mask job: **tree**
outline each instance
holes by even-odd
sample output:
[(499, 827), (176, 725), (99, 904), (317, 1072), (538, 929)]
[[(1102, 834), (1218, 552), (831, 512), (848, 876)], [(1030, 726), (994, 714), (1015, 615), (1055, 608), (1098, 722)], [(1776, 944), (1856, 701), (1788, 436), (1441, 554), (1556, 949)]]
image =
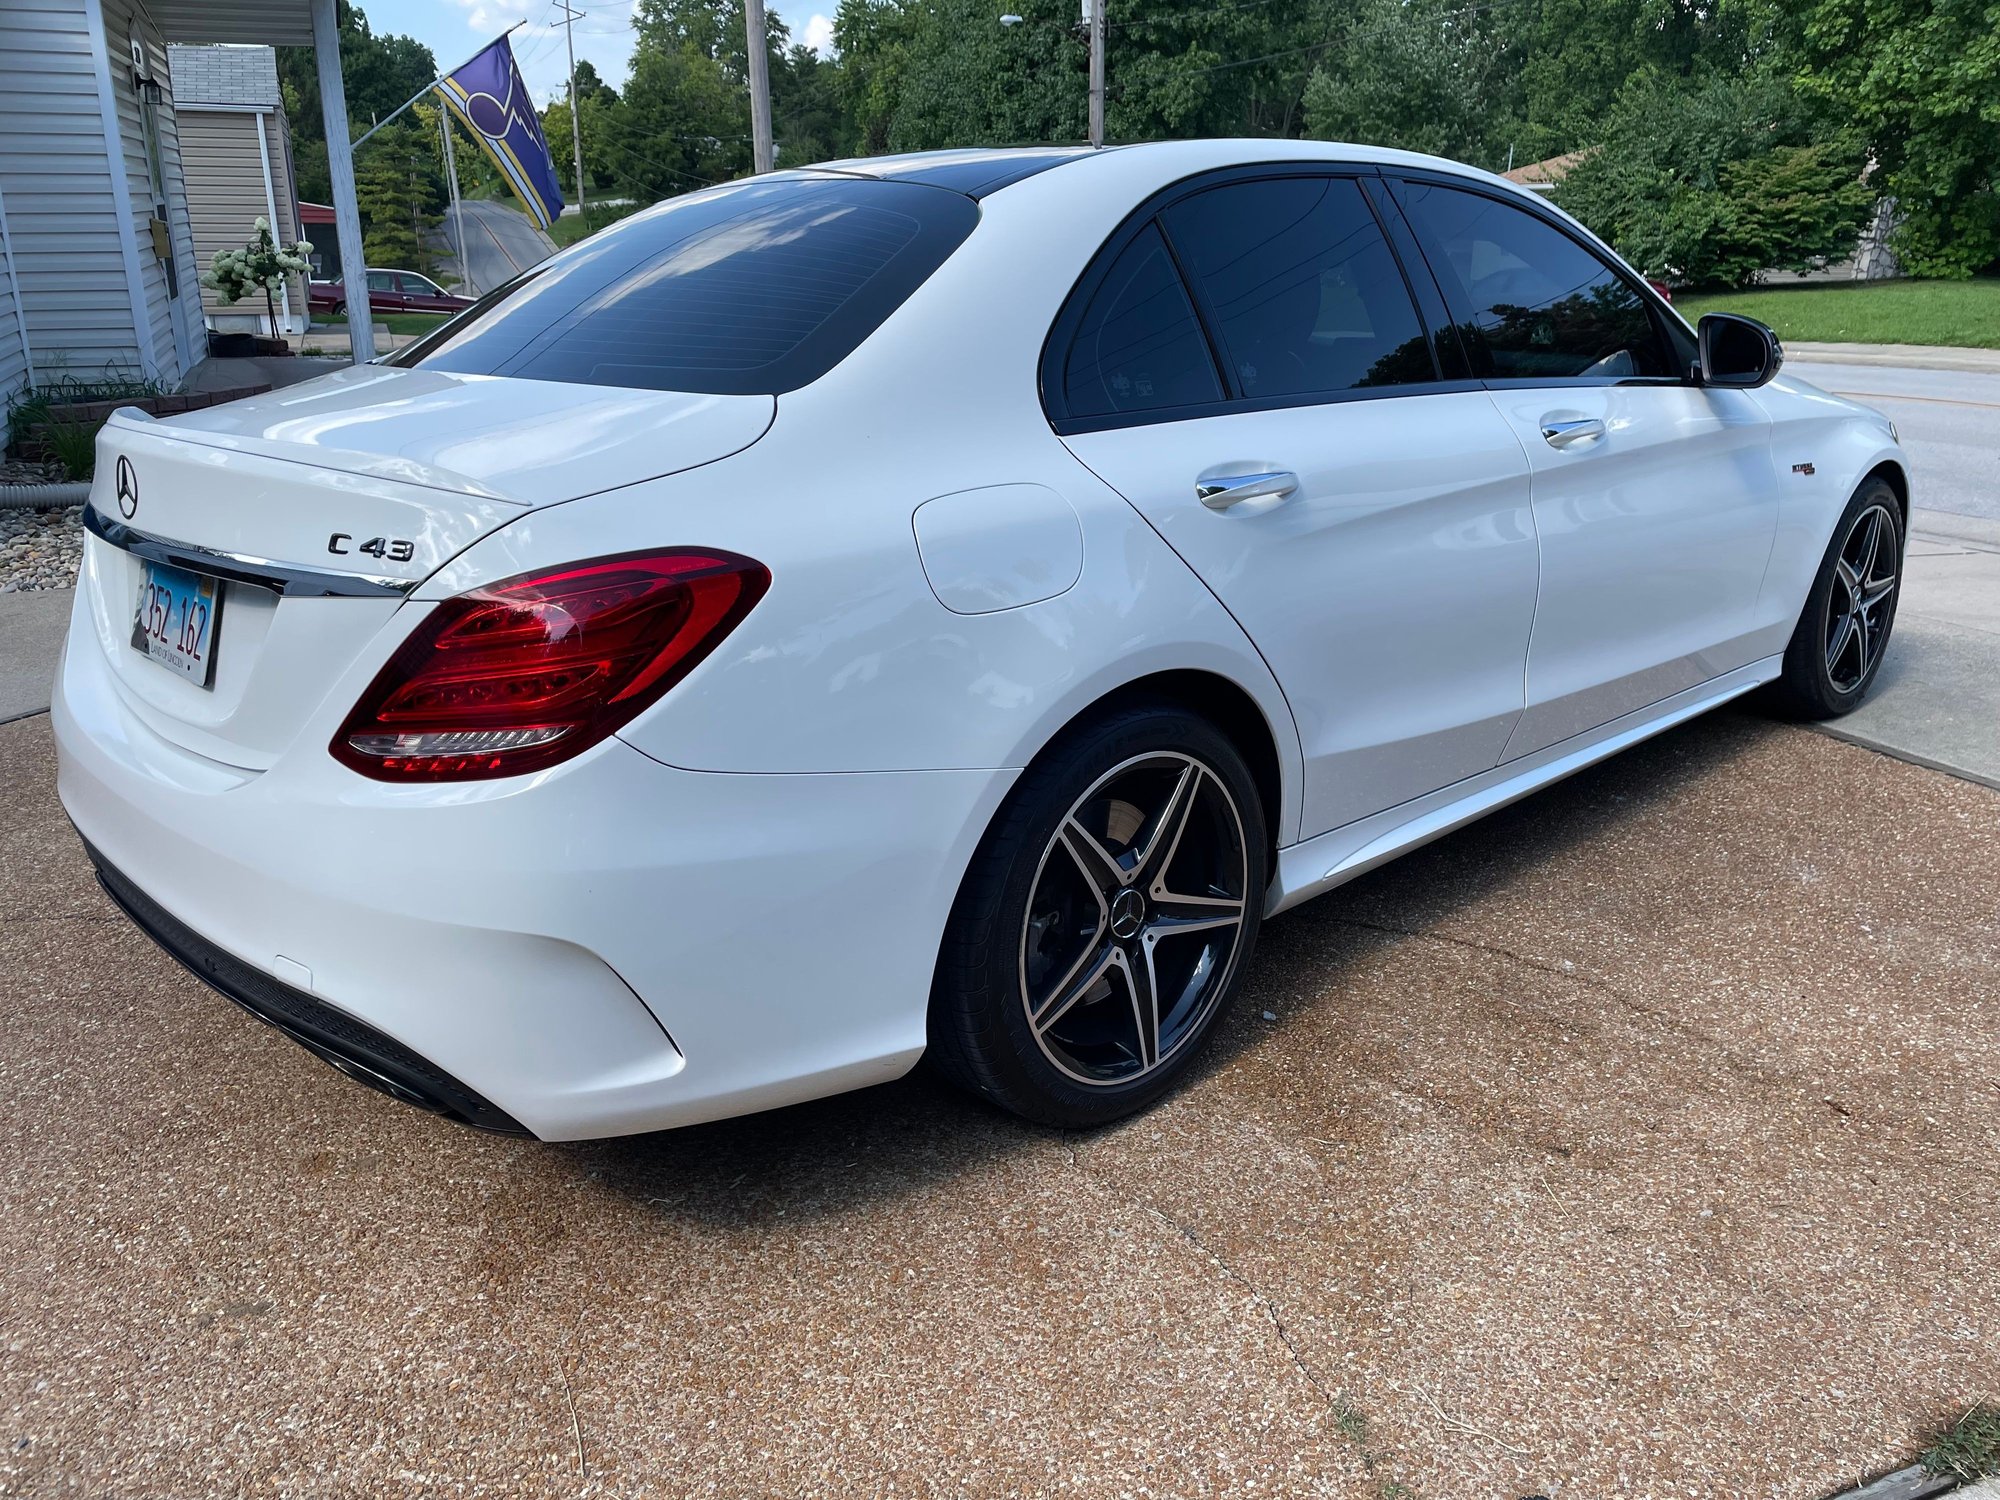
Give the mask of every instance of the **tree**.
[(1992, 262), (2000, 250), (2000, 24), (2000, 7), (1991, 0), (1790, 0), (1799, 51), (1798, 86), (1808, 96), (1822, 101), (1858, 128), (1903, 219), (1892, 243), (1906, 269), (1920, 275), (1966, 276)]
[(357, 159), (355, 169), (357, 202), (363, 222), (363, 255), (370, 266), (427, 269), (431, 259), (430, 240), (441, 221), (435, 209), (441, 197), (435, 167), (437, 148), (434, 133), (426, 133), (419, 122), (398, 121), (379, 132)]
[(1684, 81), (1648, 68), (1619, 92), (1599, 145), (1562, 181), (1557, 200), (1648, 274), (1695, 286), (1746, 285), (1768, 268), (1807, 270), (1852, 251), (1876, 196), (1864, 180), (1865, 157), (1857, 138), (1813, 122), (1781, 78), (1705, 76)]
[(1513, 62), (1502, 40), (1493, 33), (1482, 12), (1469, 12), (1455, 0), (1370, 0), (1357, 11), (1350, 28), (1328, 50), (1304, 92), (1306, 132), (1313, 137), (1391, 146), (1476, 161), (1491, 161), (1503, 148), (1493, 136), (1498, 120), (1490, 102)]
[[(432, 52), (415, 39), (404, 35), (375, 36), (360, 8), (339, 0), (337, 11), (344, 89), (351, 125), (357, 135), (423, 88), (439, 73)], [(331, 195), (316, 61), (310, 47), (276, 48), (282, 96), (291, 126), (298, 195), (308, 201), (327, 202)]]

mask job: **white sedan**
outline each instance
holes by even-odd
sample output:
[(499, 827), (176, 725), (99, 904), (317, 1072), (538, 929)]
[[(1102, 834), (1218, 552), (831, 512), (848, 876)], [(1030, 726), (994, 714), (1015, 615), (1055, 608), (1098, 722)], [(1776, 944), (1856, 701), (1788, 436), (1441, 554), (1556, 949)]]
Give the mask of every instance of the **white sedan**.
[(1909, 505), (1908, 468), (1886, 419), (1786, 375), (1768, 329), (1712, 315), (1695, 335), (1646, 282), (1559, 210), (1493, 176), (1429, 157), (1317, 143), (1211, 140), (1116, 149), (947, 152), (788, 171), (674, 199), (572, 247), (386, 361), (170, 421), (120, 413), (102, 433), (84, 564), (54, 708), (62, 797), (111, 895), (180, 962), (350, 1075), (468, 1123), (559, 1140), (636, 1132), (761, 1109), (895, 1078), (925, 1056), (967, 1088), (1037, 1121), (1086, 1126), (1137, 1110), (1188, 1072), (1242, 979), (1261, 920), (1568, 773), (1766, 683), (1801, 714), (1840, 714), (1867, 693), (1893, 623)]

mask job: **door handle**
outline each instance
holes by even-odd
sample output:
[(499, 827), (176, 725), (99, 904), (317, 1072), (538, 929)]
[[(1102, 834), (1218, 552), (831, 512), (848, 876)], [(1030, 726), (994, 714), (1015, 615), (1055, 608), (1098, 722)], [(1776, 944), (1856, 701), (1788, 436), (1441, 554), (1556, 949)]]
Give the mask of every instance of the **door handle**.
[(1296, 491), (1299, 483), (1298, 476), (1291, 471), (1266, 471), (1243, 474), (1206, 474), (1197, 479), (1195, 487), (1196, 496), (1204, 506), (1216, 511), (1224, 511), (1243, 501), (1259, 498), (1283, 499)]
[(1540, 424), (1541, 434), (1552, 448), (1563, 449), (1600, 439), (1606, 435), (1606, 425), (1601, 419), (1589, 418), (1568, 419), (1545, 415)]

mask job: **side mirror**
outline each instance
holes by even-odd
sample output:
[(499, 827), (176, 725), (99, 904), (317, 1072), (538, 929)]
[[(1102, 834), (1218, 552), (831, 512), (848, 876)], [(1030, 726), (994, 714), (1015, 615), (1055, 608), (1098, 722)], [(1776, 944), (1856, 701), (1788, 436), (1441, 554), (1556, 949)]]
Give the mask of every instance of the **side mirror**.
[(1777, 374), (1783, 363), (1783, 349), (1772, 329), (1755, 319), (1728, 313), (1703, 314), (1699, 323), (1699, 368), (1702, 385), (1749, 389), (1763, 386)]

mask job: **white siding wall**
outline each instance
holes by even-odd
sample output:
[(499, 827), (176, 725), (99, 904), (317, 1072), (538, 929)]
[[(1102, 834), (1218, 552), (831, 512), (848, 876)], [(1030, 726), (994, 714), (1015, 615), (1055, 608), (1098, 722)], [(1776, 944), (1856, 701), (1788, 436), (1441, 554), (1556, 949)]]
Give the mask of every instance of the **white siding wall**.
[(137, 372), (140, 362), (118, 232), (84, 6), (95, 0), (5, 0), (0, 5), (0, 180), (38, 375), (47, 378), (66, 372), (89, 379), (109, 366)]
[[(109, 64), (138, 248), (145, 303), (160, 378), (173, 388), (185, 374), (177, 355), (173, 308), (165, 265), (155, 256), (147, 224), (157, 201), (149, 171), (138, 91), (133, 86), (129, 39), (139, 39), (146, 51), (150, 75), (165, 91), (169, 84), (169, 65), (164, 40), (139, 0), (98, 0), (102, 8)], [(193, 362), (207, 352), (199, 309), (198, 268), (195, 264), (175, 115), (170, 99), (164, 98), (158, 109), (162, 187), (170, 223), (179, 292)]]
[[(4, 252), (0, 252), (0, 412), (4, 412), (9, 398), (26, 384), (27, 372), (21, 338), (21, 325), (12, 282)], [(4, 228), (4, 191), (0, 191), (0, 228)]]

